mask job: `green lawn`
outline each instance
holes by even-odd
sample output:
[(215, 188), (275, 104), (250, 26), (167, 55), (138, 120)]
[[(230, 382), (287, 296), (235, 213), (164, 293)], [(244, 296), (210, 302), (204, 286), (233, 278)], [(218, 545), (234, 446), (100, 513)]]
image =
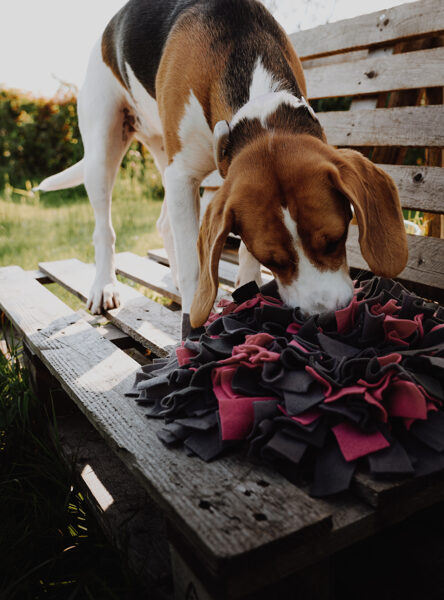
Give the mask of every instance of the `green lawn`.
[[(82, 185), (74, 190), (23, 195), (14, 192), (9, 188), (0, 197), (0, 265), (18, 264), (27, 270), (37, 268), (38, 262), (76, 257), (81, 260), (90, 262), (94, 261), (94, 249), (92, 243), (92, 237), (94, 226), (94, 215)], [(155, 224), (161, 210), (161, 201), (153, 198), (148, 184), (145, 191), (140, 183), (135, 183), (121, 176), (117, 182), (114, 190), (112, 211), (114, 227), (117, 235), (116, 248), (117, 252), (128, 250), (141, 254), (146, 253), (147, 249), (157, 246), (162, 243)]]
[[(94, 226), (94, 215), (83, 186), (71, 190), (33, 194), (24, 190), (15, 190), (8, 186), (0, 196), (0, 266), (18, 265), (25, 269), (37, 269), (39, 262), (73, 258), (88, 262), (94, 262), (94, 248), (92, 241)], [(148, 249), (162, 246), (161, 238), (156, 229), (156, 222), (160, 212), (162, 203), (159, 199), (159, 175), (154, 170), (146, 172), (146, 184), (140, 179), (131, 179), (122, 171), (114, 188), (112, 209), (113, 223), (116, 233), (116, 252), (131, 251), (144, 256)], [(49, 288), (74, 309), (82, 306), (72, 295), (53, 283)]]

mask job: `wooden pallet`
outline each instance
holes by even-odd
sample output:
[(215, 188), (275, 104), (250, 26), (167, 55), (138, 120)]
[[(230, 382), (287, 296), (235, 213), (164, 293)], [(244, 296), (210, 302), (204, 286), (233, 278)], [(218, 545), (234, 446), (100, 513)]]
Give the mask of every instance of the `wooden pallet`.
[[(120, 480), (127, 482), (120, 489), (131, 488), (134, 478), (139, 482), (142, 498), (148, 497), (166, 521), (177, 600), (197, 600), (277, 597), (292, 598), (296, 589), (300, 600), (331, 598), (329, 559), (341, 550), (444, 498), (444, 474), (393, 483), (374, 481), (362, 472), (355, 475), (351, 491), (331, 500), (315, 500), (264, 466), (253, 465), (242, 457), (229, 457), (207, 464), (164, 447), (155, 436), (162, 423), (146, 419), (143, 411), (123, 394), (130, 388), (139, 365), (122, 347), (137, 346), (156, 356), (167, 356), (179, 339), (180, 313), (174, 310), (181, 301), (171, 279), (164, 251), (151, 251), (148, 258), (126, 253), (117, 256), (117, 273), (174, 301), (171, 307), (159, 305), (128, 284), (118, 284), (123, 307), (105, 312), (110, 325), (96, 327), (84, 311), (74, 312), (44, 287), (53, 280), (85, 301), (94, 276), (94, 268), (75, 259), (40, 264), (39, 272), (25, 272), (17, 266), (0, 268), (0, 308), (23, 338), (37, 372), (47, 382), (49, 375), (65, 392), (125, 467), (117, 472)], [(331, 143), (359, 148), (392, 175), (399, 188), (403, 207), (424, 211), (435, 219), (434, 238), (409, 237), (410, 259), (401, 279), (421, 295), (443, 301), (444, 295), (443, 238), (444, 176), (442, 149), (444, 145), (443, 70), (444, 5), (441, 0), (425, 0), (296, 34), (291, 38), (304, 64), (310, 96), (315, 99), (352, 95), (351, 111), (319, 114)], [(236, 253), (230, 250), (219, 268), (221, 282), (229, 288), (234, 285)], [(349, 263), (355, 268), (366, 268), (357, 246), (357, 229), (352, 226), (348, 242)], [(68, 454), (81, 442), (82, 420), (77, 413), (77, 435), (66, 424), (62, 434)], [(408, 148), (423, 147), (426, 165), (417, 166), (402, 165)], [(164, 547), (147, 544), (147, 559), (152, 567), (156, 556), (165, 556)], [(220, 182), (214, 175), (206, 179), (207, 196), (213, 194)], [(163, 526), (153, 521), (154, 536), (163, 536)], [(100, 453), (86, 449), (83, 456), (90, 462)], [(114, 513), (110, 506), (100, 509), (103, 518)]]
[[(40, 263), (38, 273), (25, 272), (18, 267), (0, 268), (0, 307), (34, 354), (136, 478), (165, 516), (168, 523), (176, 581), (177, 597), (183, 599), (192, 584), (201, 598), (217, 597), (236, 598), (250, 594), (297, 571), (302, 582), (304, 569), (317, 565), (325, 571), (325, 559), (342, 548), (444, 497), (443, 475), (398, 483), (375, 482), (363, 473), (356, 475), (352, 491), (335, 500), (315, 500), (266, 467), (253, 465), (241, 457), (230, 457), (208, 464), (186, 456), (180, 451), (166, 449), (156, 437), (161, 422), (146, 419), (143, 410), (123, 395), (130, 389), (139, 364), (89, 322), (86, 313), (73, 311), (46, 288), (44, 283), (55, 281), (83, 300), (93, 277), (93, 267), (76, 260)], [(158, 356), (164, 356), (179, 339), (180, 313), (152, 301), (128, 285), (119, 284), (124, 307), (106, 312), (110, 323)], [(126, 253), (117, 257), (118, 270), (135, 281), (166, 295), (171, 289), (167, 274), (151, 259)], [(123, 337), (113, 335), (121, 346)], [(227, 263), (220, 266), (228, 273)], [(151, 255), (163, 257), (158, 251)]]

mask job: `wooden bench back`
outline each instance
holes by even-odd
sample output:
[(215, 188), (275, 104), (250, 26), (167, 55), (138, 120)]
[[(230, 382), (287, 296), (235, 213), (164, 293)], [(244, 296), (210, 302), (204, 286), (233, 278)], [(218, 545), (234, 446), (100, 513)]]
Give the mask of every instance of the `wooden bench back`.
[[(409, 235), (409, 263), (399, 278), (420, 295), (443, 302), (444, 298), (444, 239), (444, 221), (441, 215), (444, 211), (444, 171), (443, 167), (444, 127), (443, 89), (444, 83), (444, 3), (440, 0), (423, 0), (378, 12), (296, 33), (290, 36), (295, 48), (303, 63), (310, 102), (317, 101), (318, 115), (330, 143), (337, 146), (356, 148), (387, 171), (393, 178), (398, 187), (403, 208), (424, 213), (425, 222), (429, 222), (429, 237)], [(349, 265), (356, 270), (369, 269), (359, 250), (357, 225), (351, 225), (347, 244)], [(347, 110), (321, 112), (327, 98), (348, 97)]]

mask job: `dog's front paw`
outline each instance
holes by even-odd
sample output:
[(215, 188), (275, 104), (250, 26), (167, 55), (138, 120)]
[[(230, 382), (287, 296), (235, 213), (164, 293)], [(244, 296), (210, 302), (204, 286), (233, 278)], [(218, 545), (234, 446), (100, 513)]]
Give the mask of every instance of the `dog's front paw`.
[(236, 289), (252, 281), (254, 281), (260, 288), (262, 284), (262, 279), (261, 275), (260, 270), (256, 269), (243, 269), (239, 268), (235, 282), (235, 287)]
[(90, 291), (86, 306), (90, 310), (92, 314), (100, 314), (103, 309), (109, 309), (118, 308), (120, 305), (120, 297), (117, 288), (117, 281), (109, 282), (95, 281)]

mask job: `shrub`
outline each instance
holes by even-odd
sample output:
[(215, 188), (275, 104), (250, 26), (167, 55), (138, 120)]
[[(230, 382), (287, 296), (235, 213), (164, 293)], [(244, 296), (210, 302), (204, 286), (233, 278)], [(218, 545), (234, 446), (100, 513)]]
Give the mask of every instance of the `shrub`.
[(36, 181), (47, 175), (64, 169), (81, 159), (84, 154), (78, 127), (75, 98), (72, 94), (68, 94), (57, 100), (40, 99), (14, 91), (2, 90), (0, 94), (0, 184), (3, 188), (6, 180), (16, 187), (22, 186), (27, 180)]
[[(11, 90), (0, 90), (0, 191), (7, 184), (15, 188), (25, 187), (30, 190), (31, 185), (50, 175), (63, 170), (80, 160), (83, 156), (83, 146), (79, 131), (76, 106), (76, 96), (71, 90), (52, 99), (35, 98), (31, 95)], [(150, 154), (140, 143), (134, 142), (122, 164), (126, 176), (134, 183), (144, 184), (151, 188), (151, 196), (155, 198), (163, 198), (163, 190), (160, 177), (156, 171)]]

